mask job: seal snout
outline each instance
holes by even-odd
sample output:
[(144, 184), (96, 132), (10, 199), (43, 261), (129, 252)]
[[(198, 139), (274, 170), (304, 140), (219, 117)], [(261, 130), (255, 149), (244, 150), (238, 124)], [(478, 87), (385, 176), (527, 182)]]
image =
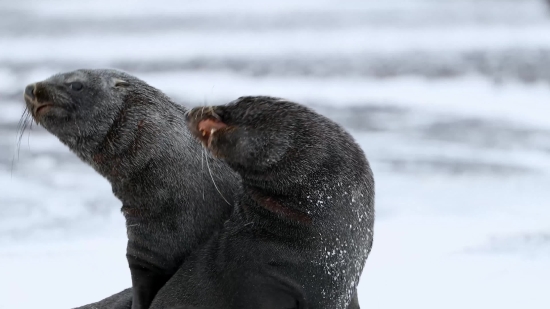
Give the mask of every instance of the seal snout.
[(24, 94), (26, 103), (34, 118), (38, 121), (39, 118), (50, 109), (53, 105), (49, 100), (47, 93), (42, 89), (40, 83), (29, 84), (25, 89)]
[(25, 96), (26, 96), (31, 100), (35, 100), (35, 93), (36, 85), (34, 84), (29, 84), (25, 89), (25, 93), (24, 91)]
[(217, 131), (229, 127), (225, 123), (221, 121), (220, 116), (216, 113), (212, 107), (207, 109), (203, 108), (196, 108), (190, 111), (187, 115), (188, 124), (192, 132), (205, 146), (210, 147), (214, 133)]
[(201, 135), (199, 138), (207, 145), (209, 146), (211, 144), (212, 136), (217, 130), (228, 127), (225, 123), (224, 123), (215, 118), (208, 118), (203, 120), (202, 120), (197, 124), (197, 128)]

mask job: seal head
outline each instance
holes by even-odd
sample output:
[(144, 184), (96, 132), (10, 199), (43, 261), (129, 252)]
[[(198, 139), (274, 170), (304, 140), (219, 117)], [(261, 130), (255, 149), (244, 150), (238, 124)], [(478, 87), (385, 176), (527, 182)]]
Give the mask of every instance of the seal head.
[(130, 84), (125, 80), (132, 79), (130, 75), (114, 70), (103, 70), (99, 72), (95, 70), (79, 70), (73, 72), (54, 75), (46, 80), (28, 85), (25, 89), (24, 98), (28, 109), (34, 120), (60, 139), (71, 148), (76, 146), (85, 139), (89, 141), (90, 137), (97, 142), (97, 137), (106, 135), (122, 107), (123, 98), (126, 93), (126, 89)]

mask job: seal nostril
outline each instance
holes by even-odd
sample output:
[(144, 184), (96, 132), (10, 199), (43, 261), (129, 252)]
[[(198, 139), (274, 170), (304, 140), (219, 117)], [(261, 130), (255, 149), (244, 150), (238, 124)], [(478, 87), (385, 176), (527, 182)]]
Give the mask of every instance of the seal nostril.
[(35, 85), (33, 84), (29, 85), (25, 88), (25, 95), (32, 99), (35, 99)]

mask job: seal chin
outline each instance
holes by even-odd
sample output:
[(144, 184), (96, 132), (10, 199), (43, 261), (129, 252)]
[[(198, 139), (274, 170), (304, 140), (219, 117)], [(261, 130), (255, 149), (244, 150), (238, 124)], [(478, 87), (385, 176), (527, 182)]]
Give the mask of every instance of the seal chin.
[(55, 109), (54, 104), (50, 103), (40, 103), (34, 102), (30, 101), (32, 102), (27, 102), (27, 106), (33, 118), (37, 124), (40, 123), (44, 116), (48, 114), (54, 107)]

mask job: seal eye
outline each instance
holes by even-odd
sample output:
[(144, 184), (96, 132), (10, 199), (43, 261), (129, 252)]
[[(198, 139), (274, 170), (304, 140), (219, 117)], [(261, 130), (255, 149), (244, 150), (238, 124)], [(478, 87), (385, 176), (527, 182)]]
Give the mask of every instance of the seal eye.
[(79, 82), (71, 82), (73, 83), (69, 83), (71, 84), (69, 85), (71, 89), (75, 91), (79, 91), (82, 90), (83, 86), (83, 84)]

